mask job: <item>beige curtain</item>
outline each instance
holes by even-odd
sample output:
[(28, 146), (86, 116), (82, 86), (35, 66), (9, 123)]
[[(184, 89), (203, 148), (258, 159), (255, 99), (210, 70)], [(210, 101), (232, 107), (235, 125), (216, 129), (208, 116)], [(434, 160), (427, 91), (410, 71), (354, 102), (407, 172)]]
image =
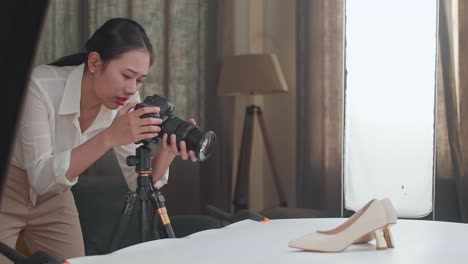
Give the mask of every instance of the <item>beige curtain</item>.
[[(437, 80), (437, 97), (436, 150), (436, 191), (435, 195), (436, 201), (434, 209), (437, 218), (443, 217), (450, 212), (444, 210), (448, 205), (447, 201), (458, 201), (457, 196), (458, 191), (454, 192), (449, 192), (439, 189), (445, 183), (456, 182), (462, 172), (461, 165), (460, 133), (458, 113), (458, 100), (455, 76), (455, 54), (453, 34), (454, 30), (453, 19), (451, 11), (452, 7), (452, 1), (440, 1), (439, 15), (439, 30)], [(450, 195), (453, 199), (447, 199)], [(458, 213), (458, 207), (455, 211)], [(445, 202), (440, 198), (444, 198)]]
[[(207, 0), (186, 1), (182, 0), (106, 0), (86, 0), (60, 1), (51, 1), (36, 57), (36, 64), (48, 63), (62, 56), (79, 51), (95, 29), (109, 19), (115, 17), (126, 17), (134, 19), (144, 27), (152, 42), (156, 56), (155, 62), (141, 92), (142, 97), (156, 93), (170, 97), (174, 102), (179, 116), (185, 118), (193, 116), (203, 122), (198, 115), (203, 114), (203, 102), (198, 98), (203, 98), (205, 92), (204, 78), (199, 78), (204, 75), (205, 67), (203, 61), (205, 57), (206, 34)], [(192, 99), (197, 99), (194, 105)], [(187, 101), (191, 102), (190, 107)]]
[[(439, 209), (444, 211), (444, 206), (447, 206), (442, 199), (446, 201), (455, 201), (458, 205), (457, 212), (462, 221), (466, 221), (467, 212), (465, 207), (466, 203), (465, 201), (467, 187), (464, 175), (464, 162), (463, 133), (463, 124), (459, 110), (461, 110), (462, 106), (463, 92), (458, 90), (457, 79), (457, 62), (456, 58), (458, 54), (456, 46), (455, 37), (457, 33), (456, 21), (452, 11), (457, 0), (452, 1), (441, 1), (439, 11), (440, 17), (439, 34), (438, 92), (437, 125), (436, 129), (437, 135), (436, 144), (437, 158), (436, 184), (446, 182), (455, 182), (455, 193), (443, 192), (436, 185), (436, 202), (435, 211), (436, 215), (440, 215)], [(446, 199), (452, 195), (456, 199)], [(445, 214), (449, 213), (445, 210)]]
[[(206, 44), (208, 34), (207, 25), (209, 0), (72, 0), (68, 1), (52, 0), (50, 4), (37, 52), (35, 63), (40, 64), (49, 63), (62, 56), (78, 52), (96, 28), (110, 18), (117, 17), (126, 17), (134, 19), (144, 27), (152, 42), (157, 57), (140, 92), (142, 98), (156, 93), (167, 97), (175, 103), (175, 116), (185, 119), (193, 116), (203, 128), (205, 124), (206, 64), (207, 51)], [(171, 167), (171, 176), (170, 183), (164, 190), (168, 197), (174, 197), (172, 201), (168, 198), (172, 213), (200, 212), (200, 194), (199, 163), (175, 161)], [(176, 198), (183, 196), (183, 201)]]
[(467, 36), (466, 31), (468, 28), (468, 18), (465, 13), (468, 7), (467, 1), (462, 0), (440, 1), (440, 57), (442, 84), (445, 98), (444, 101), (446, 114), (440, 119), (445, 120), (447, 127), (448, 150), (442, 152), (438, 146), (438, 154), (447, 159), (449, 166), (445, 167), (446, 171), (438, 171), (438, 177), (445, 174), (453, 179), (456, 185), (456, 198), (458, 198), (458, 212), (462, 222), (468, 222), (468, 124), (466, 121), (468, 118), (468, 80), (465, 73), (468, 69), (468, 64), (464, 58), (468, 56), (468, 47), (466, 43)]
[[(328, 210), (339, 216), (342, 204), (341, 175), (342, 140), (341, 136), (343, 119), (342, 112), (343, 94), (342, 90), (345, 86), (344, 53), (344, 1), (338, 0), (328, 1), (324, 0), (316, 1), (298, 0), (298, 80), (297, 84), (298, 122), (304, 122), (302, 129), (298, 124), (297, 145), (297, 196), (298, 206)], [(468, 110), (468, 82), (467, 75), (462, 73), (468, 71), (468, 63), (461, 59), (468, 56), (468, 47), (466, 43), (468, 24), (468, 16), (464, 15), (468, 5), (467, 1), (449, 0), (440, 1), (438, 67), (437, 78), (436, 171), (435, 191), (436, 203), (435, 209), (436, 219), (454, 221), (458, 221), (460, 216), (467, 222), (468, 215), (468, 134)], [(459, 7), (457, 12), (453, 12), (457, 2)], [(457, 50), (455, 43), (460, 44)], [(458, 20), (459, 28), (455, 28)]]
[(342, 125), (344, 68), (344, 0), (320, 0), (316, 1), (298, 0), (298, 39), (297, 112), (297, 173), (297, 201), (298, 207), (303, 207), (327, 210), (335, 215), (339, 216), (341, 212)]

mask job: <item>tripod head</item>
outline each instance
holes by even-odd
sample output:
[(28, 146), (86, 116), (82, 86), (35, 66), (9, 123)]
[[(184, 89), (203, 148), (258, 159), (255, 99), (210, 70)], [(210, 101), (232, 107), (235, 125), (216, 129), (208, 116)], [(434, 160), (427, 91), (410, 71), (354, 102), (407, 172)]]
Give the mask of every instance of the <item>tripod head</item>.
[(128, 166), (136, 166), (136, 172), (141, 176), (146, 176), (150, 175), (152, 170), (151, 165), (151, 149), (149, 145), (150, 143), (146, 141), (142, 141), (143, 144), (136, 149), (135, 154), (136, 155), (131, 155), (127, 157), (126, 162)]

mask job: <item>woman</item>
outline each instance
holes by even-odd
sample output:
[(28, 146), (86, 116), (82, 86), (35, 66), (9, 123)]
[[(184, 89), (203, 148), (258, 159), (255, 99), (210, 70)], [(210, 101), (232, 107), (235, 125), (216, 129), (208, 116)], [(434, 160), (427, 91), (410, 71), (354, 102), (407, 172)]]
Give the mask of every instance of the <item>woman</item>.
[[(0, 205), (0, 241), (13, 247), (20, 233), (31, 251), (42, 250), (63, 258), (72, 258), (84, 255), (83, 240), (78, 215), (70, 187), (76, 183), (79, 175), (110, 149), (114, 149), (127, 184), (134, 191), (136, 187), (136, 177), (135, 168), (126, 165), (125, 158), (129, 155), (134, 155), (137, 146), (134, 142), (155, 137), (160, 131), (161, 120), (157, 118), (140, 118), (144, 113), (159, 113), (159, 107), (145, 107), (131, 111), (140, 100), (138, 91), (147, 75), (153, 60), (152, 46), (143, 28), (131, 19), (110, 19), (96, 31), (85, 45), (85, 52), (65, 57), (49, 65), (38, 66), (33, 71), (24, 104), (11, 157), (7, 178)], [(176, 156), (180, 155), (182, 159), (196, 160), (193, 151), (188, 152), (184, 142), (180, 142), (179, 151), (176, 144), (167, 144), (168, 135), (163, 135), (162, 148), (152, 159), (152, 179), (158, 189), (167, 182), (169, 165)], [(176, 142), (175, 135), (171, 135), (170, 142)]]

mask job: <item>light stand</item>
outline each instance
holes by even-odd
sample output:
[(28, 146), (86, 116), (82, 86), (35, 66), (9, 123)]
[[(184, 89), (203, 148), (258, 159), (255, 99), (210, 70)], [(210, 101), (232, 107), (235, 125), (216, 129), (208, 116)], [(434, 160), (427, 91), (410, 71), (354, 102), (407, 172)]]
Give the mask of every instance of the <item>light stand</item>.
[(270, 143), (270, 138), (267, 131), (261, 108), (256, 105), (251, 105), (246, 108), (243, 131), (241, 142), (241, 148), (239, 156), (237, 175), (233, 203), (235, 212), (244, 209), (248, 209), (249, 187), (249, 176), (252, 146), (254, 123), (255, 115), (259, 122), (262, 137), (269, 163), (272, 171), (274, 183), (279, 196), (281, 207), (288, 207), (283, 188), (280, 183), (278, 174), (273, 156), (273, 152)]
[(155, 239), (155, 232), (152, 224), (153, 218), (149, 206), (149, 201), (151, 201), (155, 210), (159, 217), (160, 221), (163, 225), (166, 232), (167, 237), (172, 238), (176, 238), (170, 222), (164, 202), (165, 200), (160, 191), (152, 185), (151, 168), (151, 149), (148, 142), (144, 140), (142, 145), (136, 149), (136, 156), (127, 156), (127, 165), (132, 166), (136, 166), (136, 171), (138, 175), (137, 180), (137, 187), (136, 192), (129, 192), (126, 196), (122, 212), (122, 216), (119, 222), (116, 233), (111, 243), (110, 249), (112, 253), (120, 247), (125, 230), (126, 230), (137, 201), (138, 199), (139, 209), (138, 219), (139, 221), (139, 239), (141, 243)]

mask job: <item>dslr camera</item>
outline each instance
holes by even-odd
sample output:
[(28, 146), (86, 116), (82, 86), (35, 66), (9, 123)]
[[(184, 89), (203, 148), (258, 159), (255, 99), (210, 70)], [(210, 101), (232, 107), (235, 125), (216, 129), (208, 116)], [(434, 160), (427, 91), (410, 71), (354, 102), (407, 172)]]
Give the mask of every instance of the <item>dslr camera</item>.
[[(196, 157), (200, 162), (206, 160), (211, 154), (213, 152), (216, 141), (216, 136), (214, 132), (210, 131), (204, 132), (199, 127), (172, 115), (174, 110), (174, 104), (165, 98), (158, 95), (154, 95), (152, 96), (147, 96), (142, 103), (137, 104), (134, 109), (135, 110), (145, 107), (160, 107), (160, 113), (150, 113), (142, 115), (140, 118), (146, 118), (150, 117), (162, 119), (161, 130), (155, 138), (143, 140), (136, 143), (158, 143), (164, 134), (169, 134), (167, 135), (175, 134), (177, 139), (177, 146), (179, 146), (181, 140), (186, 142), (187, 150), (194, 150)], [(170, 140), (168, 137), (168, 144)]]

